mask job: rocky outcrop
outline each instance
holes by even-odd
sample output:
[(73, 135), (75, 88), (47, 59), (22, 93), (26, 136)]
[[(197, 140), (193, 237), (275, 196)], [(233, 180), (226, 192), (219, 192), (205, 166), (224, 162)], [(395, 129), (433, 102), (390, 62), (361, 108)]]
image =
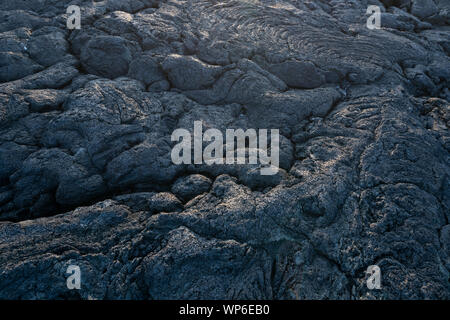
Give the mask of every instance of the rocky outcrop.
[[(0, 231), (0, 299), (450, 299), (450, 241), (450, 90), (450, 6), (444, 0), (378, 1), (239, 0), (227, 1), (186, 0), (69, 1), (5, 0), (0, 3)], [(275, 176), (261, 176), (256, 165), (175, 165), (171, 160), (171, 133), (178, 128), (193, 130), (194, 121), (203, 121), (203, 128), (280, 129), (280, 170)], [(83, 275), (80, 291), (66, 288), (67, 265), (78, 265)], [(81, 30), (67, 30), (66, 21), (69, 3), (81, 6)], [(368, 290), (366, 269), (377, 264), (382, 272), (382, 290)], [(381, 29), (368, 30), (366, 8), (372, 4), (381, 6)]]

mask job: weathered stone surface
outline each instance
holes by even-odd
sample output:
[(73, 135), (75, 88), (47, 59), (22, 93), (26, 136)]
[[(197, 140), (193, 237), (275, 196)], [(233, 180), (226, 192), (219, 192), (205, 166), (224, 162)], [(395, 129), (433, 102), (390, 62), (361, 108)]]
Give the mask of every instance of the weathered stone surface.
[(175, 194), (182, 199), (186, 201), (191, 199), (198, 195), (202, 194), (210, 190), (211, 183), (212, 183), (210, 179), (204, 176), (197, 174), (193, 174), (195, 175), (190, 175), (186, 177), (179, 178), (172, 186), (171, 190)]
[(81, 53), (81, 61), (83, 66), (87, 72), (97, 75), (109, 78), (115, 78), (127, 74), (129, 65), (133, 57), (131, 49), (129, 48), (132, 45), (122, 38), (117, 36), (99, 36), (91, 39), (87, 42)]
[(434, 2), (434, 0), (412, 0), (411, 11), (411, 13), (415, 15), (420, 18), (425, 18), (433, 15), (437, 13), (438, 9), (438, 8)]
[[(447, 0), (320, 1), (294, 0), (263, 1), (143, 0), (75, 1), (83, 9), (81, 30), (66, 30), (66, 9), (72, 0), (0, 0), (0, 299), (450, 299), (450, 102), (450, 8)], [(275, 176), (261, 176), (259, 165), (175, 164), (171, 160), (171, 132), (180, 127), (192, 132), (195, 121), (202, 121), (203, 129), (278, 129), (280, 133), (280, 170)], [(66, 269), (69, 264), (81, 266), (82, 290), (67, 290)], [(382, 290), (368, 290), (366, 267), (378, 264), (382, 273)], [(366, 29), (368, 4), (381, 5), (381, 30)]]
[(193, 57), (176, 55), (169, 55), (162, 64), (163, 70), (168, 73), (169, 81), (177, 88), (183, 90), (190, 90), (201, 89), (210, 86), (215, 82), (216, 78), (222, 71), (222, 67), (208, 65)]
[[(152, 58), (151, 56), (147, 56), (143, 55), (144, 56), (139, 57), (131, 62), (129, 67), (128, 76), (143, 82), (146, 85), (150, 85), (159, 82), (163, 81), (166, 79), (164, 74), (161, 69), (161, 67), (156, 59)], [(167, 89), (162, 91), (166, 91), (168, 88)]]
[(297, 61), (286, 61), (279, 64), (276, 64), (270, 67), (270, 71), (281, 79), (289, 86), (295, 88), (299, 88), (310, 89), (318, 87), (324, 82), (324, 76), (320, 74), (312, 63)]
[(36, 63), (24, 55), (19, 53), (7, 52), (0, 52), (0, 82), (5, 82), (22, 78), (35, 72), (42, 70), (42, 66)]

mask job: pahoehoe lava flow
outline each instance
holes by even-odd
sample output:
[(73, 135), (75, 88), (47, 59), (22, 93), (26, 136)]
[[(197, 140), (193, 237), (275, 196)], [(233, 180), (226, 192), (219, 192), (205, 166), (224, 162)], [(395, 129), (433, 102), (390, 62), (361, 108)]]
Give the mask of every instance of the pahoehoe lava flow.
[[(450, 89), (450, 1), (444, 0), (78, 0), (0, 0), (0, 299), (450, 299)], [(192, 129), (195, 121), (202, 121), (204, 128), (279, 129), (279, 172), (275, 175), (261, 176), (252, 165), (173, 164), (171, 133), (178, 128)], [(83, 274), (82, 290), (68, 290), (65, 279), (68, 264), (79, 265)], [(382, 273), (382, 290), (368, 290), (365, 272), (370, 265), (378, 265)], [(372, 4), (381, 7), (381, 29), (368, 29), (366, 9)], [(81, 29), (67, 29), (68, 5), (81, 7)]]

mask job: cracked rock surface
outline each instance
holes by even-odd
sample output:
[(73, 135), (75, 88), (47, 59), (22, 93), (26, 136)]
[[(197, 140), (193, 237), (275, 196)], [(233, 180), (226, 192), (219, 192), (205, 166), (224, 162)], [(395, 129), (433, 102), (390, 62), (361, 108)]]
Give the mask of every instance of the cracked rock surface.
[[(0, 299), (450, 299), (450, 57), (450, 3), (446, 0), (276, 0), (122, 0), (1, 0), (0, 5)], [(194, 121), (203, 121), (203, 128), (280, 129), (280, 170), (275, 176), (261, 176), (253, 165), (176, 165), (171, 162), (172, 132), (179, 127), (193, 131)], [(81, 30), (66, 29), (66, 9), (70, 4), (81, 7)], [(82, 278), (81, 290), (68, 290), (66, 269), (70, 264), (80, 266)], [(382, 275), (382, 290), (369, 290), (366, 285), (368, 266), (379, 265)], [(366, 26), (368, 5), (381, 6), (381, 29), (369, 30)]]

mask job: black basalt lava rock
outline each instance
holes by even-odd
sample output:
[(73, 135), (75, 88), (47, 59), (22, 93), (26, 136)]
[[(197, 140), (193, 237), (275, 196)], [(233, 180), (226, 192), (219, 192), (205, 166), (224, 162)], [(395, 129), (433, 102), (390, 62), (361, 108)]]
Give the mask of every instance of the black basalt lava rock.
[[(81, 9), (81, 30), (66, 29), (67, 7), (75, 1), (3, 0), (0, 4), (0, 299), (314, 299), (450, 299), (450, 89), (450, 7), (446, 0), (332, 1), (287, 0), (269, 1), (138, 0), (76, 1)], [(179, 127), (192, 131), (194, 121), (202, 121), (204, 129), (278, 129), (280, 133), (280, 171), (274, 176), (260, 176), (258, 167), (247, 165), (175, 165), (171, 160), (171, 133)], [(371, 3), (382, 7), (381, 29), (368, 30), (366, 9)], [(68, 265), (78, 265), (82, 273), (81, 290), (71, 291), (66, 286)], [(377, 264), (382, 272), (382, 290), (368, 290), (366, 269)]]

